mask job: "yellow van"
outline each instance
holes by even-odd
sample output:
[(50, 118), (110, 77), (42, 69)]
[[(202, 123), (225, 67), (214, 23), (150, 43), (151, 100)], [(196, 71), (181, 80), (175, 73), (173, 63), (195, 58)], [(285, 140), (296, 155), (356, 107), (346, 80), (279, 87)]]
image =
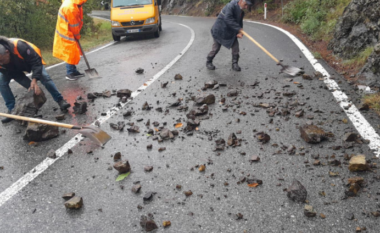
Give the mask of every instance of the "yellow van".
[(112, 32), (113, 38), (115, 41), (119, 41), (121, 36), (125, 36), (137, 34), (154, 34), (155, 37), (159, 37), (162, 29), (161, 14), (161, 0), (111, 0), (111, 10)]

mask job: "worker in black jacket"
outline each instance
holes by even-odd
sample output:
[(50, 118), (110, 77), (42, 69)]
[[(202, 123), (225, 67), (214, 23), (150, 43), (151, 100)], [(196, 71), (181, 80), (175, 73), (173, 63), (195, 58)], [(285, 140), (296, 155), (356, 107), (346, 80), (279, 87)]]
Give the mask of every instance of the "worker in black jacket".
[(215, 67), (212, 62), (215, 56), (219, 51), (222, 45), (228, 49), (232, 49), (232, 69), (236, 71), (242, 71), (238, 64), (239, 58), (239, 44), (237, 38), (243, 38), (242, 30), (243, 26), (244, 11), (242, 11), (252, 5), (251, 0), (233, 0), (225, 6), (218, 15), (218, 17), (211, 30), (214, 41), (212, 48), (212, 51), (208, 54), (207, 58), (206, 67), (210, 70), (215, 70)]
[[(34, 90), (35, 94), (39, 95), (41, 91), (37, 83), (38, 79), (43, 84), (58, 104), (61, 110), (64, 111), (70, 107), (70, 104), (66, 102), (46, 71), (44, 67), (44, 62), (42, 58), (40, 50), (36, 46), (29, 42), (19, 39), (10, 39), (0, 36), (0, 91), (3, 98), (8, 109), (8, 113), (11, 114), (15, 106), (15, 98), (10, 88), (9, 84), (12, 78), (13, 79), (22, 86), (30, 90)], [(31, 73), (32, 71), (32, 80), (26, 76), (24, 72)], [(6, 123), (11, 121), (11, 118), (2, 119), (2, 123)]]

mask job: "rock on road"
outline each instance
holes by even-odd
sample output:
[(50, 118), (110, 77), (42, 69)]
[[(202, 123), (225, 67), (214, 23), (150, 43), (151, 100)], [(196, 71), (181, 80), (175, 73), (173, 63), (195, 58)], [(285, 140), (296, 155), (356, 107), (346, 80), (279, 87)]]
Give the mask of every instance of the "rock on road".
[[(278, 74), (280, 68), (258, 48), (245, 38), (240, 40), (241, 62), (242, 72), (231, 71), (231, 52), (223, 47), (214, 61), (217, 70), (211, 72), (205, 68), (206, 57), (212, 45), (210, 29), (216, 19), (170, 16), (163, 16), (163, 30), (159, 38), (126, 38), (88, 56), (91, 66), (97, 69), (103, 79), (91, 80), (85, 77), (74, 83), (64, 80), (65, 67), (61, 65), (51, 68), (48, 72), (65, 98), (72, 104), (79, 95), (86, 99), (88, 93), (127, 89), (135, 91), (171, 62), (189, 44), (192, 33), (185, 25), (195, 31), (195, 39), (188, 51), (168, 70), (117, 113), (100, 127), (113, 137), (104, 148), (98, 148), (86, 139), (80, 142), (58, 160), (0, 207), (0, 232), (145, 232), (140, 224), (153, 227), (152, 218), (158, 228), (156, 232), (354, 232), (357, 227), (368, 232), (378, 232), (378, 219), (374, 213), (380, 209), (378, 197), (380, 178), (374, 165), (378, 160), (362, 139), (351, 142), (343, 141), (345, 134), (357, 131), (323, 82), (317, 78), (310, 80)], [(49, 149), (57, 150), (75, 135), (75, 131), (62, 131), (58, 138), (39, 143), (35, 148), (22, 139), (23, 127), (14, 122), (0, 128), (2, 150), (0, 164), (0, 193), (4, 191), (45, 159)], [(313, 68), (298, 47), (282, 32), (266, 26), (245, 22), (244, 27), (247, 32), (277, 57), (292, 66), (301, 67), (313, 77)], [(120, 101), (115, 95), (108, 98), (98, 98), (89, 105), (85, 115), (76, 115), (70, 111), (63, 122), (73, 124), (90, 124)], [(324, 140), (317, 144), (306, 143), (301, 137), (299, 127), (310, 122), (325, 130)], [(365, 154), (371, 170), (359, 173), (348, 171), (349, 155)], [(307, 192), (306, 203), (295, 202), (288, 197), (286, 190), (294, 180), (298, 180)], [(115, 181), (119, 174), (114, 168), (114, 154), (121, 151), (121, 161), (129, 160), (131, 174), (122, 181)], [(77, 210), (65, 209), (63, 195), (71, 192), (83, 198), (83, 206)], [(60, 114), (51, 98), (47, 95), (48, 101), (40, 112), (47, 120), (54, 120), (56, 115)], [(353, 101), (360, 98), (335, 71), (325, 66)], [(196, 105), (192, 98), (203, 93), (215, 95), (215, 103), (207, 106)], [(357, 192), (355, 197), (348, 196), (348, 178), (356, 176), (364, 177), (359, 186), (353, 185)], [(364, 114), (373, 126), (379, 123), (377, 116), (370, 112)], [(207, 82), (216, 80), (219, 88), (202, 89)], [(224, 150), (215, 150), (218, 138), (226, 140)], [(110, 123), (126, 123), (123, 131), (112, 129)], [(14, 93), (21, 96), (25, 91), (12, 82)], [(187, 114), (195, 108), (196, 119), (188, 123)], [(94, 16), (109, 18), (109, 12), (93, 12)], [(152, 140), (158, 134), (168, 140)], [(135, 69), (144, 68), (144, 74), (136, 74)], [(133, 125), (139, 128), (138, 132), (129, 132)], [(182, 80), (175, 80), (175, 74), (182, 74)], [(83, 71), (86, 65), (81, 61), (79, 68)], [(0, 111), (5, 112), (5, 106), (1, 103)], [(131, 110), (131, 117), (122, 115)], [(182, 123), (183, 127), (175, 128), (177, 123)], [(187, 127), (195, 130), (185, 133)], [(156, 132), (161, 127), (169, 129)], [(171, 133), (178, 129), (178, 136)]]

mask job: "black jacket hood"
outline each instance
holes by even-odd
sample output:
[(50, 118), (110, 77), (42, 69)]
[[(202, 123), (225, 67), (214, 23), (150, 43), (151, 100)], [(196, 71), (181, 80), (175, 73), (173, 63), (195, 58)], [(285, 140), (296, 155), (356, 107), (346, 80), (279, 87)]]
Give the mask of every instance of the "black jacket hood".
[(9, 50), (10, 53), (13, 53), (13, 49), (14, 47), (12, 43), (7, 37), (1, 36), (0, 37), (0, 44), (4, 46), (7, 50)]

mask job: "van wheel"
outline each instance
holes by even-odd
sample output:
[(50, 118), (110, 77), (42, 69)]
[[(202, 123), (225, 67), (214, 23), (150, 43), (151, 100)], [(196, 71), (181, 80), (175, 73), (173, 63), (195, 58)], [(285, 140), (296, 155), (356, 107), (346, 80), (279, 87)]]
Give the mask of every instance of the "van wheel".
[(162, 24), (160, 23), (159, 27), (159, 31), (162, 31)]
[(115, 36), (113, 33), (112, 36), (115, 42), (116, 41), (120, 41), (121, 36)]
[(160, 31), (158, 28), (156, 32), (154, 32), (154, 37), (158, 38), (160, 35)]

